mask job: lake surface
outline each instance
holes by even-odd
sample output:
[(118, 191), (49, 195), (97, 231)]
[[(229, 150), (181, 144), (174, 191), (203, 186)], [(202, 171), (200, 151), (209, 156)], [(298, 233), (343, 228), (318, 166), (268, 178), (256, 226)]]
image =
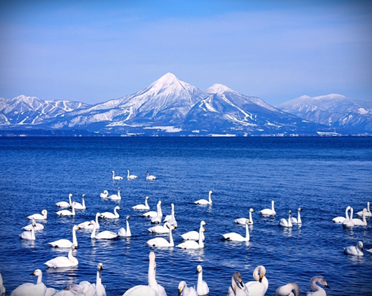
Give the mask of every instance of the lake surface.
[[(102, 282), (106, 287), (107, 295), (121, 295), (134, 285), (147, 284), (148, 257), (151, 250), (156, 254), (157, 280), (166, 290), (168, 295), (177, 295), (178, 282), (185, 280), (190, 287), (197, 284), (196, 266), (203, 266), (203, 277), (210, 287), (210, 295), (225, 295), (230, 284), (233, 272), (240, 271), (244, 282), (252, 281), (253, 269), (260, 264), (266, 267), (269, 286), (266, 295), (274, 295), (277, 287), (290, 282), (297, 282), (303, 295), (310, 290), (309, 281), (314, 275), (323, 275), (331, 288), (326, 295), (372, 295), (372, 256), (365, 251), (363, 258), (343, 254), (343, 247), (356, 244), (361, 239), (366, 250), (372, 248), (372, 228), (370, 219), (367, 225), (346, 229), (332, 222), (332, 218), (345, 215), (345, 208), (349, 205), (354, 208), (354, 213), (363, 209), (368, 201), (372, 202), (372, 138), (101, 138), (46, 138), (0, 138), (0, 210), (0, 268), (8, 296), (19, 284), (37, 281), (29, 274), (39, 267), (43, 272), (43, 281), (47, 286), (62, 290), (66, 285), (86, 280), (95, 283), (97, 263), (103, 262)], [(148, 195), (150, 208), (155, 211), (157, 202), (161, 200), (164, 215), (170, 214), (173, 202), (178, 226), (173, 232), (175, 244), (183, 242), (180, 235), (191, 230), (198, 230), (200, 221), (206, 220), (205, 248), (197, 251), (186, 251), (178, 248), (156, 249), (147, 246), (146, 241), (156, 236), (149, 234), (147, 229), (153, 225), (131, 206), (142, 204)], [(130, 224), (133, 237), (103, 241), (91, 239), (89, 231), (77, 230), (78, 249), (73, 253), (79, 261), (78, 267), (70, 270), (47, 269), (44, 262), (57, 256), (67, 256), (68, 250), (51, 248), (47, 243), (61, 238), (72, 239), (72, 227), (82, 222), (92, 220), (97, 212), (112, 211), (117, 204), (121, 205), (120, 219), (100, 220), (101, 230), (117, 231), (125, 225), (125, 216), (130, 215)], [(40, 213), (42, 209), (48, 209), (48, 218), (43, 231), (37, 232), (35, 242), (22, 241), (19, 237), (23, 227), (29, 223), (27, 216), (34, 213)], [(235, 218), (248, 217), (250, 208), (254, 209), (250, 244), (221, 241), (222, 234), (229, 232), (245, 233), (245, 227), (233, 223)], [(78, 210), (74, 218), (61, 218), (56, 215), (58, 201), (68, 201), (69, 192), (73, 194), (73, 200), (80, 202), (84, 193), (87, 210)], [(278, 226), (280, 218), (287, 218), (290, 209), (296, 217), (298, 207), (302, 207), (302, 225), (287, 229)], [(121, 187), (121, 202), (100, 199), (100, 193), (106, 189), (113, 195)], [(124, 177), (128, 169), (140, 178), (133, 180), (112, 181), (111, 170)], [(276, 216), (272, 218), (261, 217), (259, 210), (271, 207), (271, 200), (275, 201)], [(208, 197), (208, 190), (213, 190), (212, 206), (199, 206), (192, 204), (195, 200)], [(146, 181), (146, 170), (158, 177), (154, 182)]]

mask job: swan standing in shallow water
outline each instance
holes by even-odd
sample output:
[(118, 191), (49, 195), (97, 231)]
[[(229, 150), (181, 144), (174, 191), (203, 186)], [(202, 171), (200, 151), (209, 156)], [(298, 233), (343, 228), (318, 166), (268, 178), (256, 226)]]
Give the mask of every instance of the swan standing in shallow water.
[(276, 212), (274, 208), (274, 200), (272, 200), (271, 205), (271, 209), (264, 209), (260, 211), (260, 214), (264, 216), (271, 216), (276, 214)]
[(148, 171), (146, 173), (147, 177), (146, 175), (146, 180), (149, 181), (155, 180), (158, 178), (156, 176), (152, 175), (150, 175)]
[(29, 283), (25, 283), (17, 287), (16, 289), (12, 291), (11, 296), (21, 296), (30, 295), (35, 296), (54, 295), (57, 291), (53, 288), (47, 288), (43, 282), (42, 281), (42, 272), (39, 268), (32, 273), (30, 275), (37, 276), (37, 280), (36, 284)]
[(93, 225), (93, 229), (91, 234), (91, 238), (94, 239), (113, 239), (117, 237), (119, 235), (111, 231), (104, 231), (96, 233), (96, 225), (94, 221), (92, 219), (91, 224)]
[(244, 242), (242, 241), (249, 242), (250, 240), (250, 236), (248, 227), (249, 221), (250, 220), (247, 220), (245, 225), (246, 231), (246, 235), (244, 238), (243, 236), (239, 234), (234, 232), (228, 233), (222, 235), (225, 241), (226, 240), (233, 241)]
[(57, 211), (56, 214), (61, 217), (62, 216), (75, 216), (75, 202), (73, 202), (72, 205), (72, 211), (66, 210)]
[(360, 241), (359, 240), (356, 246), (352, 246), (344, 247), (344, 253), (348, 255), (361, 256), (363, 256), (364, 255), (363, 250), (363, 243)]
[(51, 268), (64, 268), (73, 267), (78, 265), (78, 261), (72, 254), (73, 249), (76, 249), (76, 245), (72, 245), (68, 253), (68, 257), (59, 256), (44, 263), (46, 265)]
[(135, 175), (130, 175), (130, 171), (128, 170), (127, 170), (127, 179), (130, 180), (136, 179), (139, 177)]
[(202, 221), (201, 220), (199, 232), (199, 237), (198, 242), (193, 240), (187, 240), (177, 245), (176, 247), (183, 249), (200, 249), (204, 248), (204, 242), (203, 244), (204, 237), (202, 234), (205, 230), (202, 225), (206, 225), (206, 222)]
[(124, 293), (123, 296), (138, 296), (142, 295), (151, 296), (167, 296), (165, 290), (162, 286), (157, 283), (156, 278), (156, 269), (155, 254), (154, 252), (150, 252), (149, 257), (148, 279), (148, 285), (138, 285), (131, 288)]
[(352, 219), (353, 219), (353, 209), (352, 207), (348, 207), (350, 211), (350, 216), (347, 215), (347, 218), (342, 222), (342, 226), (346, 228), (349, 228), (354, 226), (354, 223)]
[(291, 220), (292, 224), (302, 224), (301, 216), (300, 212), (302, 211), (302, 208), (298, 208), (298, 213), (297, 220), (295, 217), (291, 217)]
[(69, 202), (64, 201), (58, 202), (57, 201), (56, 206), (63, 208), (67, 208), (71, 207), (72, 201), (71, 199), (73, 195), (71, 192), (68, 197), (69, 198)]
[(352, 219), (353, 222), (355, 226), (365, 226), (367, 225), (366, 216), (367, 210), (368, 209), (364, 208), (363, 211), (362, 221), (361, 219)]
[[(370, 206), (370, 202), (367, 202), (367, 212), (365, 214), (366, 217), (371, 217), (372, 213), (371, 215)], [(358, 216), (362, 217), (363, 215), (364, 208), (363, 210), (356, 213)]]
[(239, 218), (234, 220), (235, 223), (238, 224), (245, 225), (247, 220), (248, 221), (250, 222), (248, 224), (252, 225), (253, 224), (252, 213), (253, 211), (254, 213), (254, 209), (252, 208), (250, 208), (249, 213), (249, 218)]
[(76, 234), (76, 230), (80, 229), (79, 226), (74, 225), (72, 229), (72, 235), (73, 241), (71, 242), (70, 240), (66, 239), (61, 239), (53, 242), (47, 243), (53, 247), (66, 248), (71, 248), (74, 244), (77, 248), (78, 244)]
[(132, 209), (137, 210), (149, 210), (150, 206), (149, 208), (148, 201), (149, 197), (147, 195), (145, 199), (145, 204), (139, 204), (132, 207)]
[(120, 206), (116, 206), (114, 209), (114, 213), (108, 212), (101, 213), (101, 217), (108, 219), (115, 219), (120, 217), (120, 216), (117, 212), (117, 210), (121, 210)]
[(266, 274), (266, 270), (264, 266), (260, 265), (255, 268), (253, 273), (253, 277), (255, 281), (251, 281), (246, 283), (249, 293), (249, 295), (261, 296), (265, 295), (266, 292), (269, 284), (267, 279), (265, 275)]
[(212, 201), (211, 196), (213, 192), (211, 189), (209, 192), (209, 195), (208, 200), (204, 199), (201, 199), (194, 202), (195, 204), (202, 205), (212, 205)]
[(32, 240), (34, 241), (36, 239), (35, 234), (34, 228), (32, 226), (31, 231), (24, 231), (19, 235), (21, 239), (26, 240)]
[(315, 284), (318, 283), (330, 289), (330, 288), (327, 283), (323, 276), (315, 276), (311, 278), (310, 283), (310, 287), (312, 291), (307, 292), (306, 296), (326, 296), (326, 293), (324, 289), (317, 285)]
[(201, 265), (198, 265), (197, 268), (196, 272), (198, 275), (197, 287), (197, 291), (198, 295), (205, 295), (209, 294), (209, 288), (207, 283), (203, 280), (203, 276), (202, 274), (203, 270)]
[(76, 202), (75, 203), (75, 209), (86, 209), (85, 200), (85, 194), (83, 194), (82, 197), (82, 203)]
[(113, 200), (121, 200), (120, 190), (121, 190), (119, 186), (118, 188), (118, 192), (117, 194), (113, 194), (108, 196), (108, 199)]
[(118, 236), (123, 237), (131, 237), (131, 232), (130, 228), (129, 223), (130, 216), (127, 216), (126, 219), (126, 229), (123, 228), (123, 227), (119, 229), (118, 234)]
[(198, 296), (198, 295), (194, 287), (188, 287), (185, 281), (181, 281), (178, 286), (178, 295), (189, 296)]
[(281, 218), (279, 224), (279, 226), (286, 227), (291, 227), (293, 226), (291, 220), (291, 211), (289, 211), (289, 216), (287, 221), (285, 218)]
[(38, 213), (31, 215), (27, 216), (28, 219), (33, 220), (31, 219), (40, 220), (46, 220), (47, 218), (47, 211), (45, 208), (43, 211), (42, 209), (42, 214), (38, 214)]
[(231, 285), (228, 290), (228, 296), (249, 296), (249, 293), (247, 288), (243, 282), (242, 279), (240, 272), (234, 272), (234, 273), (231, 279)]
[(100, 194), (100, 198), (106, 199), (107, 197), (108, 199), (108, 192), (109, 191), (105, 190), (101, 193)]
[(201, 221), (200, 224), (199, 231), (190, 231), (186, 233), (181, 235), (182, 239), (185, 240), (190, 240), (199, 241), (200, 236), (200, 234), (203, 242), (205, 239), (204, 232), (206, 230), (202, 227), (207, 224), (206, 223), (205, 221)]
[(348, 212), (350, 208), (350, 206), (348, 206), (347, 208), (346, 206), (345, 213), (345, 217), (339, 216), (336, 217), (332, 219), (333, 222), (338, 224), (342, 224), (346, 219), (349, 219)]
[[(93, 229), (93, 224), (92, 226), (91, 221), (86, 221), (81, 223), (77, 226), (81, 229)], [(100, 225), (98, 219), (101, 215), (102, 214), (98, 212), (95, 217), (96, 229), (99, 229), (100, 227)]]
[[(299, 286), (295, 283), (289, 283), (287, 284), (282, 286), (276, 289), (275, 296), (300, 296), (300, 291)], [(294, 294), (293, 292), (294, 290)]]
[(119, 176), (115, 176), (115, 171), (112, 171), (112, 180), (123, 180), (123, 177)]
[(174, 226), (170, 226), (169, 229), (169, 242), (165, 239), (160, 237), (151, 239), (147, 241), (147, 245), (150, 247), (173, 247), (174, 245), (172, 231), (174, 228)]
[(42, 230), (44, 229), (44, 225), (40, 224), (41, 223), (36, 223), (35, 219), (33, 217), (31, 224), (28, 225), (23, 227), (22, 229), (26, 231), (31, 231), (33, 229), (35, 231)]

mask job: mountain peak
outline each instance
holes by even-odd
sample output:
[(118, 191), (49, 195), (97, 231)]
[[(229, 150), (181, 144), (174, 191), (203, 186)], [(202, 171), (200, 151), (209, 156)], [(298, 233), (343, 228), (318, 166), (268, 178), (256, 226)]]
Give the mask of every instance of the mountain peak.
[(208, 93), (217, 93), (215, 94), (227, 92), (232, 92), (236, 93), (237, 92), (224, 85), (220, 84), (214, 84), (205, 91)]

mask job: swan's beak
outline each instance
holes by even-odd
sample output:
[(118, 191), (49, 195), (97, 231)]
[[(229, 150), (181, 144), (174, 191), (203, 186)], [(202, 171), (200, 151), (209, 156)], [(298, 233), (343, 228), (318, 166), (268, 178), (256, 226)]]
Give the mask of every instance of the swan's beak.
[(101, 270), (103, 270), (103, 265), (101, 263), (99, 266), (100, 271)]
[(35, 275), (36, 271), (35, 271), (30, 274), (31, 275)]
[(261, 283), (264, 275), (262, 273), (260, 276), (259, 282)]
[(240, 281), (236, 281), (238, 288), (243, 289), (244, 288), (244, 284)]
[(180, 296), (182, 292), (182, 289), (178, 289), (178, 296)]
[(196, 273), (199, 273), (200, 271), (197, 267)]
[(328, 285), (326, 281), (324, 286), (328, 288), (329, 289), (331, 289)]
[(77, 227), (77, 230), (81, 229), (78, 225)]

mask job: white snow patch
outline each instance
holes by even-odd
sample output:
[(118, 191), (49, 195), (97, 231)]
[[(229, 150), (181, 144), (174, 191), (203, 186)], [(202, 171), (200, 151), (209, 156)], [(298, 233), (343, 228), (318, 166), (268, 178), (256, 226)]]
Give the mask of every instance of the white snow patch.
[(369, 113), (366, 109), (362, 108), (359, 108), (358, 111), (359, 114), (364, 115)]
[(181, 130), (183, 129), (172, 127), (174, 126), (155, 126), (153, 127), (146, 127), (143, 129), (159, 129), (169, 133), (174, 133), (183, 131)]

